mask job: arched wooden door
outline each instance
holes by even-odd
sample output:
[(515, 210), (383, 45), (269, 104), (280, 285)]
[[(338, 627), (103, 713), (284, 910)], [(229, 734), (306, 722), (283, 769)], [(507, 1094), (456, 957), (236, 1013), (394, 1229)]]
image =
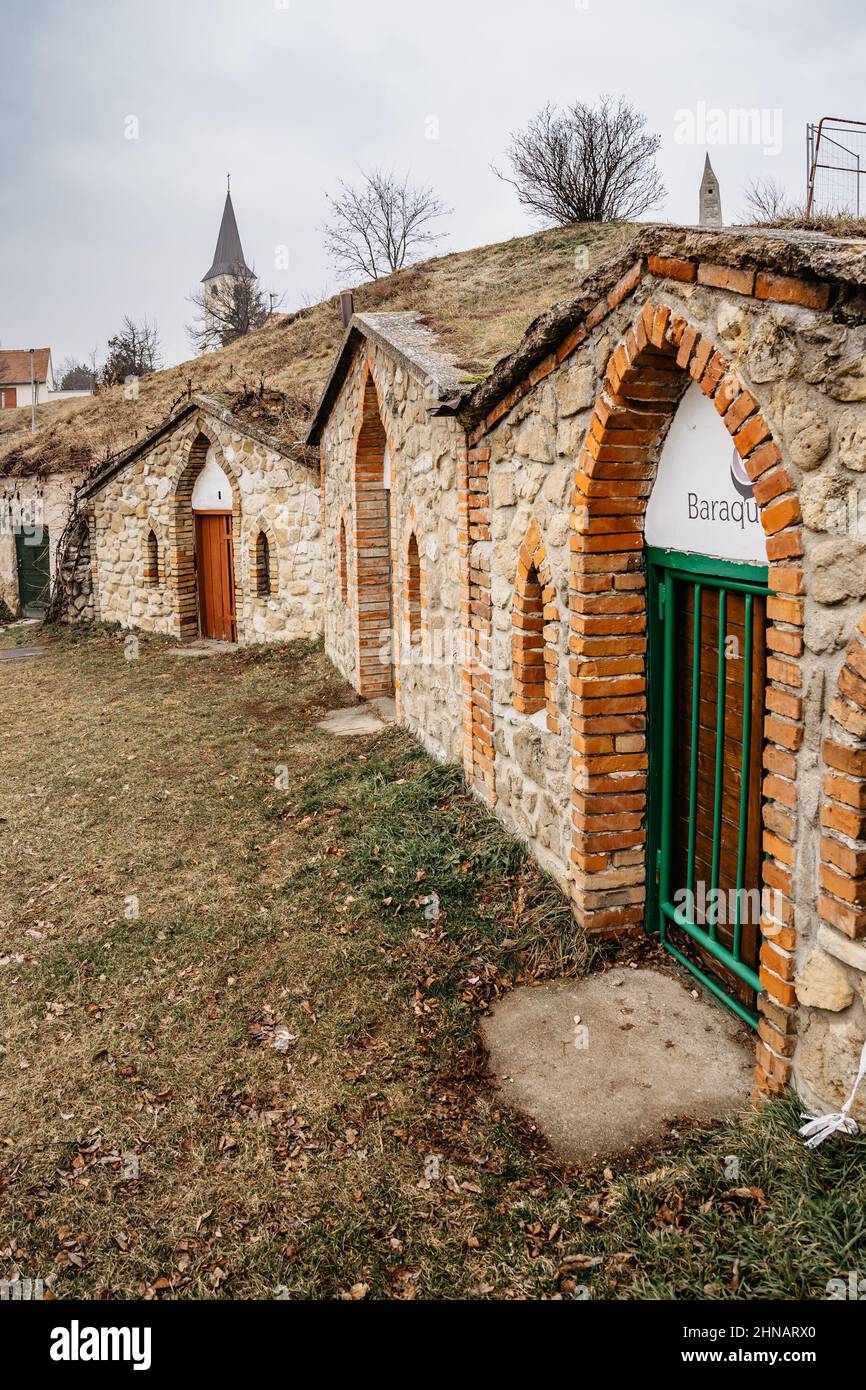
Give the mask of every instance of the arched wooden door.
[(196, 570), (200, 635), (204, 638), (233, 642), (237, 640), (234, 580), (232, 512), (195, 512), (195, 527)]

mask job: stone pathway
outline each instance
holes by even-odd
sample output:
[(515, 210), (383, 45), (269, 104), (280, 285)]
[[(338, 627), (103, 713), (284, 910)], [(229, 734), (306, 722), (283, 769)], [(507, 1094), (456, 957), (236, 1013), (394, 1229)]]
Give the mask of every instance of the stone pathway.
[(42, 646), (40, 647), (24, 647), (8, 648), (0, 650), (0, 662), (16, 662), (45, 656), (48, 651), (48, 647)]
[(723, 1008), (692, 992), (679, 978), (654, 970), (617, 967), (581, 980), (518, 988), (499, 1002), (481, 1025), (491, 1072), (504, 1099), (533, 1119), (559, 1152), (572, 1159), (597, 1159), (665, 1138), (680, 1118), (717, 1122), (748, 1105), (752, 1086), (753, 1039), (748, 1028)]
[(356, 706), (344, 707), (332, 711), (316, 726), (326, 732), (339, 737), (354, 737), (373, 734), (380, 731), (388, 724), (395, 722), (396, 712), (394, 699), (380, 698)]

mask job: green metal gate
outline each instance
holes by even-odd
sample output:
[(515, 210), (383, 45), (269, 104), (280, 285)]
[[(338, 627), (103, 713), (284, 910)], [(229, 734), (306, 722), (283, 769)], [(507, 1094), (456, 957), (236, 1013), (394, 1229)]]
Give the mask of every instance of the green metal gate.
[(15, 535), (20, 607), (23, 616), (33, 617), (41, 615), (48, 603), (50, 586), (49, 533), (45, 527), (40, 529), (16, 531)]
[(648, 555), (650, 750), (648, 928), (658, 932), (663, 945), (715, 996), (751, 1025), (757, 1027), (758, 961), (761, 903), (761, 798), (767, 571), (762, 567), (649, 548)]

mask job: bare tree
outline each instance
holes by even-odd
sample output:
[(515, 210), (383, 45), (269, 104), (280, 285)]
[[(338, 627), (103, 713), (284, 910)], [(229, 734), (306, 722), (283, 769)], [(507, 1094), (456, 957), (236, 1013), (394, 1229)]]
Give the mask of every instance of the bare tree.
[(282, 301), (282, 297), (261, 290), (256, 274), (244, 265), (238, 265), (231, 272), (196, 289), (187, 299), (198, 312), (198, 320), (186, 327), (188, 338), (195, 349), (200, 352), (225, 346), (264, 324), (271, 313)]
[(300, 293), (298, 299), (298, 309), (307, 309), (315, 306), (333, 297), (334, 291), (327, 282), (318, 290), (305, 290)]
[(522, 205), (545, 222), (556, 225), (635, 218), (658, 204), (667, 193), (654, 159), (662, 137), (645, 131), (646, 117), (621, 97), (617, 101), (605, 95), (594, 108), (579, 101), (562, 111), (547, 103), (521, 132), (512, 133), (507, 155), (514, 177), (508, 178), (494, 168), (494, 172), (515, 188)]
[(790, 201), (784, 188), (772, 178), (753, 180), (744, 191), (748, 217), (751, 222), (759, 224), (775, 223), (780, 220), (804, 215), (802, 208), (798, 208)]
[(138, 324), (125, 315), (120, 331), (108, 340), (108, 356), (101, 374), (101, 384), (110, 385), (122, 383), (129, 377), (142, 377), (158, 369), (161, 362), (159, 331), (155, 321), (151, 323), (145, 318)]
[(376, 280), (419, 258), (423, 249), (440, 240), (443, 234), (430, 230), (431, 222), (451, 212), (437, 197), (431, 187), (415, 187), (408, 178), (374, 169), (363, 175), (359, 187), (340, 182), (340, 191), (336, 196), (326, 195), (331, 217), (322, 228), (326, 248), (337, 271), (348, 276), (359, 272), (369, 279)]

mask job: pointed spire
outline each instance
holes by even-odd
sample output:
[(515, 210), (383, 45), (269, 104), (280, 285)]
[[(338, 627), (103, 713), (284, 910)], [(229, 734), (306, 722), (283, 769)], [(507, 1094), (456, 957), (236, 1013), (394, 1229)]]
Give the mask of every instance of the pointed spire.
[(723, 226), (722, 217), (719, 184), (707, 153), (705, 157), (705, 164), (699, 192), (699, 223), (703, 226)]
[(245, 262), (230, 192), (230, 174), (227, 174), (227, 193), (212, 265), (201, 281), (204, 283), (220, 275), (231, 274), (239, 270), (246, 270), (249, 274), (253, 273)]

